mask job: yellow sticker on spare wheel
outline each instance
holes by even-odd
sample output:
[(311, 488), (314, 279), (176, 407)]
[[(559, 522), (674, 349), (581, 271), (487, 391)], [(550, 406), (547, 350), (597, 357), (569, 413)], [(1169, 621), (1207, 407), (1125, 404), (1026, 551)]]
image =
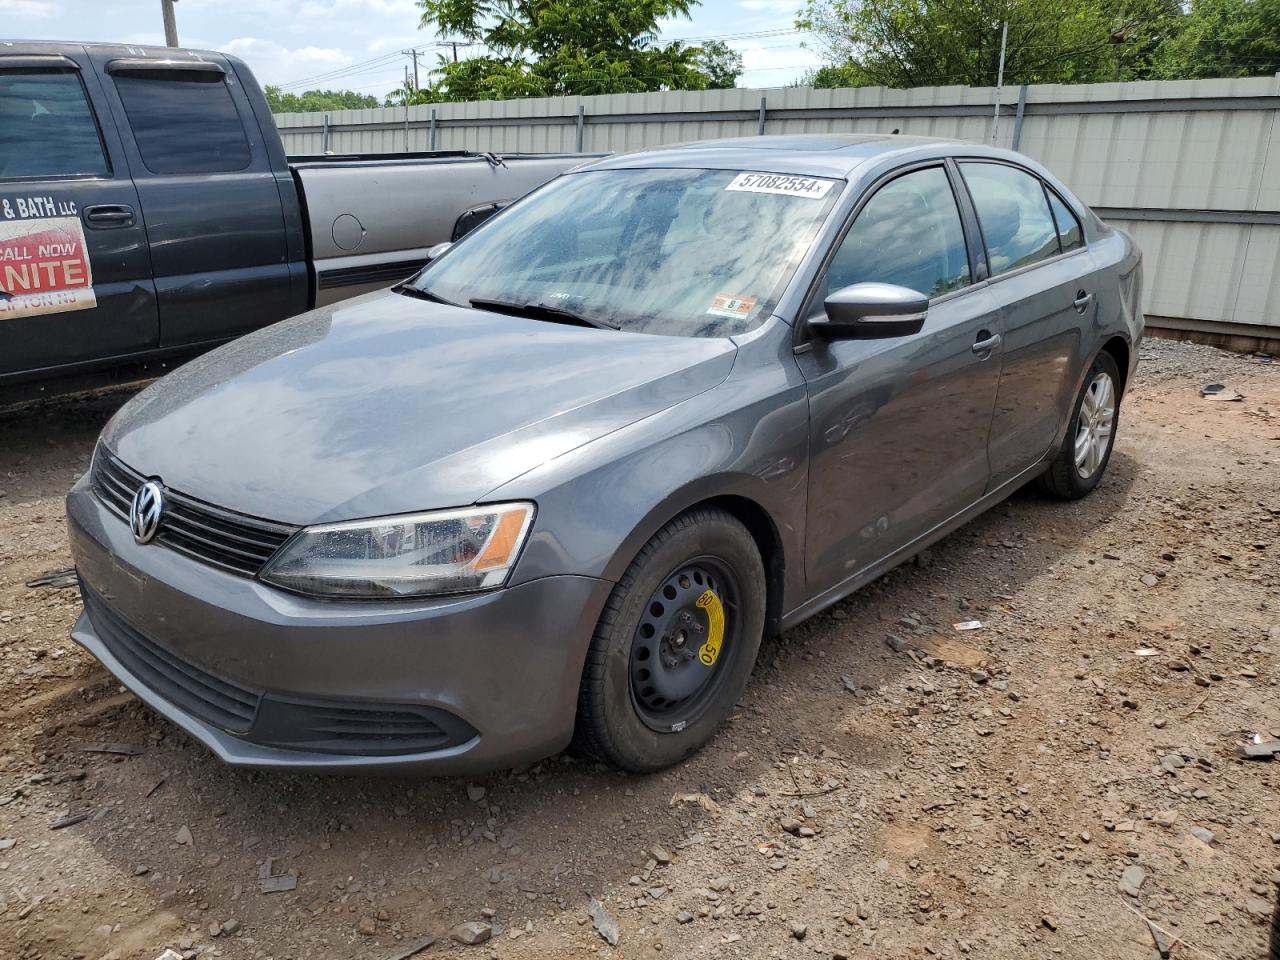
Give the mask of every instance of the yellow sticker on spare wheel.
[(708, 632), (706, 640), (698, 651), (698, 657), (701, 663), (708, 667), (714, 666), (718, 658), (724, 635), (724, 610), (721, 600), (712, 590), (707, 589), (697, 600), (695, 605), (706, 612), (708, 619)]

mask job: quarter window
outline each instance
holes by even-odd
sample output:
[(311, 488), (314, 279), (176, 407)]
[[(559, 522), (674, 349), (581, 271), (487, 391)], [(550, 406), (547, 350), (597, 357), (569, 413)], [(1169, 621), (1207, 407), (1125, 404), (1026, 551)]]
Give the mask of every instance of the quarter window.
[(1060, 253), (1058, 231), (1049, 208), (1041, 181), (1033, 175), (1008, 165), (982, 162), (965, 162), (960, 165), (978, 214), (993, 276), (1036, 263)]
[(1054, 218), (1062, 251), (1066, 252), (1083, 246), (1082, 228), (1078, 219), (1055, 192), (1046, 188), (1047, 193)]
[(53, 71), (0, 71), (0, 179), (40, 178), (44, 179), (106, 175), (109, 170), (96, 122), (78, 74), (73, 70)]
[(224, 79), (220, 74), (184, 76), (180, 79), (152, 74), (120, 74), (114, 79), (144, 164), (153, 174), (186, 174), (228, 172), (246, 169), (251, 160), (250, 147), (245, 137), (243, 125)]
[(827, 271), (827, 293), (858, 282), (882, 282), (903, 286), (934, 298), (965, 286), (971, 282), (967, 249), (961, 220), (947, 173), (939, 166), (906, 173), (881, 188), (863, 207), (838, 249)]

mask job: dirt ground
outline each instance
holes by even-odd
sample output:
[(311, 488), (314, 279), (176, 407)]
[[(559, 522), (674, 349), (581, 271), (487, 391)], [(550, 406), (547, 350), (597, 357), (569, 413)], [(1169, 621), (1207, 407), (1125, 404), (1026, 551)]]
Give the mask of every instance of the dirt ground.
[[(1252, 960), (1268, 956), (1280, 863), (1280, 762), (1240, 759), (1240, 744), (1280, 736), (1280, 365), (1190, 345), (1148, 340), (1106, 483), (1087, 501), (1063, 505), (1025, 491), (836, 608), (766, 645), (747, 695), (725, 730), (691, 762), (659, 776), (627, 777), (566, 756), (470, 782), (318, 778), (233, 771), (126, 693), (66, 636), (80, 605), (74, 588), (26, 587), (37, 575), (69, 565), (61, 497), (87, 463), (95, 435), (126, 393), (50, 403), (0, 416), (0, 958), (156, 958), (167, 946), (187, 957), (393, 959), (434, 938), (416, 957), (829, 958), (1141, 958)], [(463, 947), (449, 933), (468, 920), (490, 925), (491, 940)], [(619, 929), (610, 947), (587, 914), (594, 897)], [(1246, 396), (1239, 402), (1201, 399), (1200, 384), (1220, 380)], [(297, 888), (262, 893), (264, 867)], [(102, 743), (132, 746), (135, 756), (85, 750)]]

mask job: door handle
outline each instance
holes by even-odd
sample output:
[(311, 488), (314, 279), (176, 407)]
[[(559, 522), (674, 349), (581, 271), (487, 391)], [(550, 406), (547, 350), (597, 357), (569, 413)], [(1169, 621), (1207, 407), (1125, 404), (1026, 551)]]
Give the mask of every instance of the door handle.
[(91, 227), (100, 228), (116, 228), (132, 226), (135, 222), (135, 213), (132, 207), (124, 204), (102, 204), (85, 208), (84, 213), (85, 222)]
[(1076, 311), (1083, 314), (1093, 299), (1091, 294), (1083, 290), (1079, 290), (1073, 303), (1073, 306)]
[[(976, 354), (987, 354), (995, 350), (1000, 346), (1002, 339), (999, 334), (995, 334), (976, 341), (971, 348), (972, 352)], [(988, 332), (984, 330), (979, 333), (979, 337), (984, 337)]]

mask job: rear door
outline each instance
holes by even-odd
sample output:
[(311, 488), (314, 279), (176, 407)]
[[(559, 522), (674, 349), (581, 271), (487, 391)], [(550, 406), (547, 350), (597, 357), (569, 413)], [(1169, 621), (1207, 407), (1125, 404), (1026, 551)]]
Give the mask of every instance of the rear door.
[(219, 58), (163, 60), (118, 55), (108, 50), (92, 52), (121, 125), (131, 132), (127, 147), (149, 235), (159, 309), (161, 345), (171, 347), (230, 338), (294, 313), (284, 214), (264, 136), (235, 73)]
[(0, 378), (129, 355), (155, 347), (158, 341), (157, 309), (146, 236), (138, 196), (109, 110), (101, 109), (101, 89), (82, 50), (0, 56)]
[(1096, 286), (1091, 258), (1084, 246), (1080, 223), (1057, 195), (1037, 175), (1015, 164), (993, 161), (961, 160), (958, 165), (977, 211), (991, 276), (989, 292), (999, 308), (997, 327), (1003, 339), (1003, 361), (990, 438), (991, 484), (992, 490), (1040, 463), (1056, 442), (1062, 422), (1069, 415), (1081, 367), (1080, 346), (1096, 312)]

